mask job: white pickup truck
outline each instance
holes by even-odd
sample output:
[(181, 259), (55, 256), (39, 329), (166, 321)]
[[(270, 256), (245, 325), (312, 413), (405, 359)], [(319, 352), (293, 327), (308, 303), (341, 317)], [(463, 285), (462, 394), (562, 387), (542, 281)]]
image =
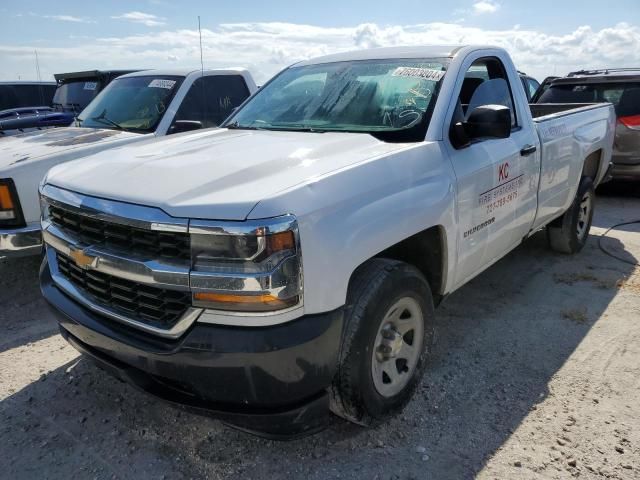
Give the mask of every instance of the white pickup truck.
[(41, 185), (42, 223), (47, 252), (41, 273), (41, 290), (59, 317), (62, 335), (77, 348), (117, 376), (170, 401), (209, 410), (235, 426), (272, 435), (300, 434), (318, 427), (316, 419), (329, 410), (353, 422), (367, 426), (399, 410), (408, 401), (429, 362), (434, 330), (434, 305), (509, 252), (535, 232), (546, 227), (552, 249), (570, 253), (579, 251), (587, 239), (594, 206), (594, 188), (604, 177), (610, 161), (616, 117), (610, 103), (572, 109), (559, 104), (529, 106), (517, 72), (507, 53), (500, 48), (466, 46), (377, 49), (333, 55), (298, 63), (277, 75), (227, 120), (223, 128), (115, 150), (53, 168)]
[(78, 116), (75, 127), (43, 130), (6, 138), (0, 143), (0, 257), (38, 254), (42, 248), (40, 229), (40, 212), (37, 189), (42, 178), (52, 166), (81, 158), (108, 149), (176, 133), (217, 126), (257, 88), (252, 76), (245, 69), (218, 69), (214, 70), (148, 70), (120, 76), (111, 82)]

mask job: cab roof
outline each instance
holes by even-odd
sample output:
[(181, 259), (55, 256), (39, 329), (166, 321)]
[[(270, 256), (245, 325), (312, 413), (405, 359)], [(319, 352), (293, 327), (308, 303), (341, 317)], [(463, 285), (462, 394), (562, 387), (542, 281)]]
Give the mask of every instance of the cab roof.
[[(351, 51), (323, 56), (296, 63), (295, 66), (300, 66), (347, 61), (413, 58), (450, 58), (469, 45), (427, 45), (423, 46), (408, 46), (388, 47)], [(491, 46), (473, 46), (473, 49), (496, 48)]]
[(95, 70), (54, 74), (54, 78), (59, 82), (60, 81), (76, 79), (92, 78), (109, 77), (116, 77), (125, 74), (130, 73), (136, 71), (131, 69), (125, 70), (121, 70), (116, 69), (112, 70)]
[(44, 86), (49, 85), (53, 86), (57, 85), (56, 82), (52, 81), (33, 81), (23, 80), (19, 80), (17, 81), (0, 81), (0, 85), (46, 85)]
[(204, 71), (199, 68), (168, 69), (162, 69), (144, 70), (124, 75), (118, 78), (159, 75), (166, 76), (175, 76), (186, 77), (190, 74), (203, 71), (205, 75), (211, 75), (220, 74), (220, 75), (237, 73), (238, 74), (246, 73), (247, 69), (231, 67), (230, 68), (210, 69), (204, 69)]

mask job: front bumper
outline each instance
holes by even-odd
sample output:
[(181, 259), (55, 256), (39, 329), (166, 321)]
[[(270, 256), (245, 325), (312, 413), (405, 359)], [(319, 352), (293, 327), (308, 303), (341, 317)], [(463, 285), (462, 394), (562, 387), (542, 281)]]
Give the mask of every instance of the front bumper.
[(640, 181), (640, 164), (630, 164), (614, 163), (611, 172), (612, 180), (633, 181)]
[(41, 227), (39, 222), (21, 228), (13, 229), (4, 229), (0, 228), (0, 257), (18, 257), (23, 256), (36, 255), (40, 253), (42, 249), (42, 240)]
[(307, 434), (323, 427), (330, 419), (327, 390), (336, 372), (343, 319), (342, 309), (325, 314), (306, 316), (284, 324), (268, 327), (236, 327), (195, 323), (181, 338), (175, 340), (161, 338), (135, 331), (82, 307), (54, 285), (46, 258), (40, 272), (41, 290), (57, 317), (62, 335), (78, 350), (91, 358), (109, 372), (143, 390), (166, 400), (215, 417), (238, 428), (271, 437), (291, 437)]
[(610, 182), (613, 178), (612, 175), (613, 163), (609, 162), (607, 169), (600, 182), (599, 185)]

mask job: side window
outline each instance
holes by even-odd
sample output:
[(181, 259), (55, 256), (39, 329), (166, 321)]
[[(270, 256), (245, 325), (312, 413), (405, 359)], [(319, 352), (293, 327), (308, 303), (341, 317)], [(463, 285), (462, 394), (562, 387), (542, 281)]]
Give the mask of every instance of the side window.
[(617, 115), (621, 117), (640, 115), (640, 84), (627, 84), (620, 96), (617, 103), (614, 103)]
[(465, 120), (472, 110), (480, 106), (492, 104), (507, 106), (511, 112), (511, 120), (512, 128), (517, 127), (517, 121), (512, 94), (504, 66), (496, 57), (477, 59), (466, 72), (459, 96), (457, 109), (453, 122)]
[(532, 98), (537, 91), (540, 86), (540, 85), (536, 80), (532, 78), (528, 78), (527, 81), (528, 84), (529, 98)]
[(36, 106), (47, 105), (50, 103), (50, 99), (46, 99), (44, 87), (37, 85), (23, 85), (17, 87), (16, 91), (20, 100), (20, 106)]
[(620, 100), (624, 91), (625, 90), (621, 87), (617, 88), (606, 88), (602, 90), (601, 101), (608, 102), (617, 105), (620, 103)]
[(3, 110), (17, 107), (15, 94), (13, 90), (13, 86), (9, 85), (0, 85), (0, 110)]
[(238, 106), (250, 95), (243, 78), (239, 75), (218, 75), (216, 76), (207, 76), (196, 79), (190, 88), (176, 114), (174, 121), (183, 120), (200, 122), (203, 128), (217, 127), (229, 116), (234, 108)]
[(183, 99), (173, 121), (174, 123), (179, 120), (184, 121), (193, 121), (200, 122), (204, 128), (204, 104), (203, 99), (206, 94), (202, 77), (194, 81), (189, 90)]
[(15, 91), (17, 99), (18, 107), (23, 107), (35, 105), (32, 100), (32, 85), (15, 85)]

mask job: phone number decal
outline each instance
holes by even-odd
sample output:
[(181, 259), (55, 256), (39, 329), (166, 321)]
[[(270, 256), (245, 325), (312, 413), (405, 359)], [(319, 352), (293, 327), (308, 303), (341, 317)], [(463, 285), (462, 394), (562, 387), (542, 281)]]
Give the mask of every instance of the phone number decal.
[(489, 214), (502, 207), (508, 204), (517, 198), (519, 192), (513, 191), (505, 196), (504, 196), (497, 199), (491, 203), (486, 205), (486, 213)]

